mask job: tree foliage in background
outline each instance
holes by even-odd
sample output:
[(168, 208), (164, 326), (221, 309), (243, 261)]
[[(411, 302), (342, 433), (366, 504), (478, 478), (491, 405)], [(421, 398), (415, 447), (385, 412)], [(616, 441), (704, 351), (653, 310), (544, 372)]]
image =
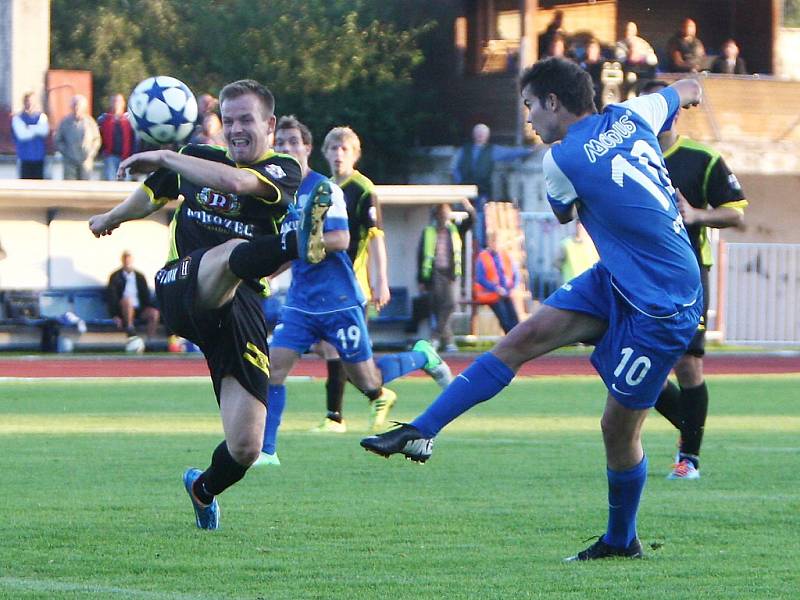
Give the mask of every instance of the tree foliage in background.
[(785, 0), (784, 5), (783, 23), (782, 26), (792, 28), (800, 28), (800, 0)]
[[(417, 126), (429, 117), (413, 87), (413, 71), (424, 59), (418, 40), (435, 26), (430, 22), (404, 28), (379, 18), (376, 3), (365, 0), (274, 0), (257, 2), (246, 0), (53, 0), (51, 24), (51, 67), (90, 70), (93, 74), (97, 113), (104, 109), (108, 95), (117, 91), (127, 95), (140, 80), (155, 74), (173, 75), (188, 84), (197, 95), (208, 91), (216, 96), (224, 83), (242, 78), (254, 78), (267, 84), (276, 96), (278, 114), (294, 113), (312, 128), (318, 148), (326, 132), (335, 125), (350, 124), (361, 136), (364, 156), (359, 168), (378, 181), (402, 181), (408, 148), (413, 143)], [(314, 166), (326, 170), (318, 159)]]

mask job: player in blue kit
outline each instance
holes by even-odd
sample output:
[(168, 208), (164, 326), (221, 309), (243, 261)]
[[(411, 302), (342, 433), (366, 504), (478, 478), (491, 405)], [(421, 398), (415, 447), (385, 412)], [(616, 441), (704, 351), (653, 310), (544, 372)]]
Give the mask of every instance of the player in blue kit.
[[(364, 312), (365, 299), (355, 276), (352, 263), (347, 253), (350, 237), (346, 206), (341, 189), (323, 175), (310, 169), (308, 159), (312, 149), (312, 139), (310, 130), (293, 116), (284, 116), (278, 122), (275, 135), (275, 146), (278, 151), (294, 156), (300, 164), (303, 177), (297, 192), (297, 201), (301, 211), (299, 218), (287, 217), (283, 225), (284, 232), (311, 222), (319, 222), (322, 215), (311, 212), (323, 210), (319, 203), (306, 208), (306, 200), (322, 182), (327, 182), (333, 191), (323, 222), (323, 244), (309, 248), (309, 259), (292, 261), (292, 282), (271, 343), (271, 372), (264, 442), (258, 464), (280, 464), (275, 451), (277, 432), (286, 400), (285, 378), (301, 355), (319, 340), (326, 340), (335, 347), (344, 364), (346, 374), (358, 389), (369, 399), (371, 408), (371, 429), (378, 430), (384, 426), (389, 411), (396, 400), (396, 394), (382, 385), (413, 370), (423, 369), (444, 388), (452, 379), (449, 368), (428, 342), (422, 341), (416, 344), (413, 351), (384, 356), (374, 362)], [(313, 242), (321, 237), (312, 233), (309, 238)], [(320, 260), (315, 265), (310, 260)]]
[(578, 342), (589, 342), (597, 346), (590, 359), (609, 390), (601, 423), (607, 461), (609, 517), (606, 531), (593, 545), (566, 560), (587, 560), (618, 556), (636, 558), (643, 555), (636, 528), (636, 516), (647, 474), (647, 461), (641, 443), (641, 428), (649, 408), (653, 406), (669, 372), (694, 335), (703, 309), (699, 270), (659, 148), (657, 135), (681, 106), (699, 103), (702, 88), (693, 80), (681, 80), (661, 92), (607, 107), (596, 115), (591, 78), (576, 63), (550, 57), (535, 64), (522, 75), (520, 87), (532, 127), (546, 144), (554, 144), (545, 155), (543, 164), (549, 202), (559, 222), (567, 223), (577, 215), (595, 242), (601, 259), (595, 266), (557, 289), (531, 318), (515, 327), (493, 350), (480, 356), (415, 420), (382, 434), (362, 439), (361, 446), (384, 457), (398, 452), (415, 461), (424, 462), (431, 456), (433, 439), (443, 427), (473, 406), (498, 394), (512, 379), (522, 364), (554, 349)]

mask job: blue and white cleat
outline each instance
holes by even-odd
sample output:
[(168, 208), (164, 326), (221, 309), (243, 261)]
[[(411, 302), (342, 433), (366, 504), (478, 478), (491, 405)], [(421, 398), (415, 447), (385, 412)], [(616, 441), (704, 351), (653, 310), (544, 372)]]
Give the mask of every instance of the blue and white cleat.
[(197, 499), (193, 491), (193, 484), (202, 473), (199, 469), (191, 468), (186, 470), (183, 476), (183, 484), (192, 502), (196, 518), (196, 524), (199, 529), (214, 530), (219, 529), (220, 508), (215, 497), (210, 505), (204, 505)]
[(333, 202), (334, 187), (331, 181), (323, 180), (315, 188), (306, 201), (301, 213), (297, 237), (298, 241), (298, 253), (300, 258), (314, 264), (321, 262), (327, 256), (323, 238), (323, 228), (325, 217)]

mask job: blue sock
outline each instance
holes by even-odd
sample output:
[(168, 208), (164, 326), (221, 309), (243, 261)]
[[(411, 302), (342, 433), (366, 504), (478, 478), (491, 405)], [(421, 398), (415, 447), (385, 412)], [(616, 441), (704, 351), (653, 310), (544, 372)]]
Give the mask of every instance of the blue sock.
[(627, 548), (636, 536), (636, 518), (641, 496), (647, 477), (647, 458), (645, 455), (640, 463), (629, 470), (620, 472), (607, 469), (609, 514), (607, 531), (603, 537), (603, 541), (611, 546), (618, 548)]
[(510, 383), (514, 376), (514, 372), (492, 353), (484, 353), (466, 370), (455, 378), (452, 382), (426, 410), (411, 423), (427, 437), (434, 437), (442, 428), (475, 405), (491, 398), (497, 394)]
[(269, 384), (267, 414), (262, 447), (262, 451), (269, 454), (274, 454), (276, 450), (278, 428), (280, 424), (286, 401), (286, 387), (283, 385), (277, 385)]
[(377, 360), (375, 362), (383, 377), (383, 383), (385, 384), (406, 374), (415, 370), (421, 369), (427, 362), (427, 358), (424, 353), (416, 351), (409, 351), (400, 353), (387, 355), (383, 356)]

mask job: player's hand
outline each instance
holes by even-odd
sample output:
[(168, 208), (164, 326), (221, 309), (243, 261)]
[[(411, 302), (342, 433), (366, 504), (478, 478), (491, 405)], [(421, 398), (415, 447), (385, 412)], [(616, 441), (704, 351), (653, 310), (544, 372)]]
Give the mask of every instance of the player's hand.
[(120, 163), (117, 173), (117, 180), (124, 180), (128, 174), (148, 174), (155, 171), (163, 166), (167, 150), (156, 150), (137, 153), (127, 158)]
[(684, 225), (691, 225), (697, 223), (699, 216), (699, 211), (690, 205), (688, 201), (678, 189), (676, 189), (676, 195), (678, 199), (678, 206)]
[(376, 309), (380, 310), (389, 303), (391, 297), (389, 288), (387, 282), (381, 282), (381, 283), (371, 288), (372, 302)]
[(113, 223), (107, 213), (92, 216), (89, 220), (89, 227), (94, 236), (98, 238), (102, 236), (109, 235), (117, 228), (119, 227), (119, 223)]

